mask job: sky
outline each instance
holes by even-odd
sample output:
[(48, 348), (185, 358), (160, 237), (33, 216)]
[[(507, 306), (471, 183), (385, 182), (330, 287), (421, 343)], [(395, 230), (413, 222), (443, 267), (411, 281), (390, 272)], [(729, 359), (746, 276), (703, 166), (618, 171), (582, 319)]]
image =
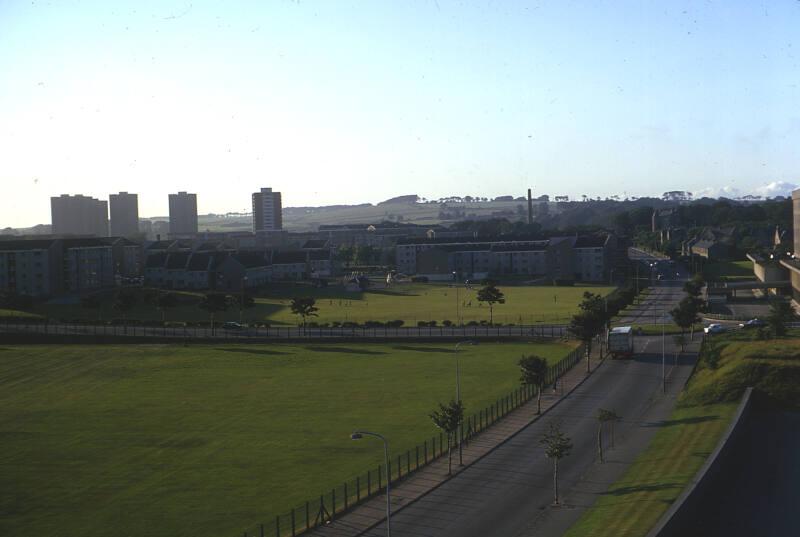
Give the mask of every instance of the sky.
[(197, 192), (199, 212), (249, 211), (251, 193), (267, 186), (282, 192), (284, 206), (377, 202), (393, 196), (415, 193), (431, 199), (449, 195), (522, 195), (529, 186), (538, 194), (603, 197), (658, 195), (671, 189), (710, 194), (784, 194), (800, 182), (800, 3), (796, 1), (496, 1), (450, 2), (445, 0), (359, 1), (264, 0), (260, 1), (0, 1), (0, 228), (50, 223), (50, 196), (79, 193), (105, 199), (118, 190), (139, 193), (140, 216), (166, 215), (168, 192)]

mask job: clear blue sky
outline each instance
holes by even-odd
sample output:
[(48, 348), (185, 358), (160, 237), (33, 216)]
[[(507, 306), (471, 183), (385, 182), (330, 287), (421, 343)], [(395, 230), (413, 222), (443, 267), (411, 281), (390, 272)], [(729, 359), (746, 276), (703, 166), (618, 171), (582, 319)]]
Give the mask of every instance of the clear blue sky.
[(551, 195), (646, 195), (676, 189), (741, 192), (776, 192), (800, 181), (800, 1), (650, 2), (353, 1), (167, 2), (4, 2), (0, 10), (0, 227), (49, 223), (49, 196), (78, 192), (101, 197), (122, 190), (139, 193), (142, 216), (167, 214), (167, 193), (182, 190), (197, 192), (200, 212), (247, 210), (250, 193), (265, 185), (283, 192), (285, 205), (374, 202), (395, 195), (415, 193), (431, 198), (449, 194), (521, 195), (528, 186)]

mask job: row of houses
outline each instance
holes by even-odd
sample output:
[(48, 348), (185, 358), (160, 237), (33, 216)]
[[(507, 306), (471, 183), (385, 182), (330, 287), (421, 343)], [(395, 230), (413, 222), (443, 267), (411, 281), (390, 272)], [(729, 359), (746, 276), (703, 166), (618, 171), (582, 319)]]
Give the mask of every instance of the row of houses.
[(313, 249), (294, 251), (244, 251), (196, 249), (191, 251), (176, 250), (150, 252), (147, 257), (144, 270), (144, 283), (148, 286), (170, 289), (211, 289), (232, 290), (259, 287), (273, 281), (280, 281), (330, 277), (333, 273), (333, 263), (330, 251), (326, 249)]
[(40, 297), (69, 293), (77, 293), (112, 286), (120, 279), (140, 275), (143, 267), (141, 246), (123, 238), (63, 238), (16, 240), (0, 240), (0, 292), (16, 295)]
[(523, 275), (535, 278), (564, 281), (603, 282), (612, 279), (617, 250), (617, 238), (609, 233), (595, 234), (544, 239), (506, 238), (489, 239), (439, 238), (419, 238), (398, 240), (396, 247), (396, 261), (398, 271), (405, 274), (423, 276), (433, 279), (446, 280), (455, 277), (459, 279), (477, 279), (493, 276)]

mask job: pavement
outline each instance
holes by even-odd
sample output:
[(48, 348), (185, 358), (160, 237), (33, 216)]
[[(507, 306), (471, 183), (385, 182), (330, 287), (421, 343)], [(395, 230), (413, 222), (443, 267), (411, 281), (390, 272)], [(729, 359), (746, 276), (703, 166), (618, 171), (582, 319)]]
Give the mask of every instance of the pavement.
[[(446, 459), (400, 484), (393, 492), (392, 534), (396, 537), (480, 537), (555, 536), (563, 534), (628, 467), (648, 444), (662, 422), (668, 418), (679, 394), (691, 372), (699, 345), (699, 337), (680, 358), (671, 338), (664, 338), (666, 393), (662, 393), (662, 338), (657, 336), (636, 336), (634, 358), (627, 360), (606, 360), (587, 378), (580, 363), (567, 374), (567, 396), (560, 400), (552, 394), (548, 396), (546, 414), (535, 421), (530, 408), (522, 409), (497, 431), (498, 437), (477, 438), (465, 468), (450, 479), (446, 479)], [(379, 496), (339, 518), (330, 525), (311, 531), (312, 535), (340, 537), (362, 535), (378, 537), (387, 534), (383, 513), (385, 496)], [(550, 422), (559, 422), (574, 445), (571, 455), (561, 461), (559, 472), (563, 507), (552, 507), (552, 462), (545, 457), (539, 441)], [(599, 407), (614, 410), (624, 418), (616, 427), (616, 447), (606, 451), (607, 463), (599, 464), (596, 452), (596, 413)], [(650, 299), (650, 307), (667, 300), (678, 300), (680, 295), (666, 285)]]

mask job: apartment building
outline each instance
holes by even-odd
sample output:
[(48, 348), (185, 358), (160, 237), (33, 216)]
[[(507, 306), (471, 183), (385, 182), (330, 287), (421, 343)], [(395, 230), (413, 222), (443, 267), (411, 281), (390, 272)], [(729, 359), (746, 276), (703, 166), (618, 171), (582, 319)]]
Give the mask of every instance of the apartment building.
[(109, 234), (108, 211), (108, 202), (81, 195), (72, 196), (64, 194), (58, 197), (51, 197), (51, 214), (52, 234), (57, 235), (85, 235), (101, 237), (105, 237)]
[(195, 194), (184, 192), (179, 192), (176, 194), (169, 194), (169, 232), (172, 234), (186, 234), (197, 233), (198, 229), (197, 206), (197, 198)]
[(131, 237), (139, 234), (138, 195), (125, 192), (109, 195), (110, 227), (110, 235), (118, 237)]
[(58, 240), (47, 239), (45, 240), (16, 240), (0, 241), (0, 292), (8, 293), (14, 295), (25, 295), (35, 297), (46, 297), (57, 293), (61, 290), (60, 279), (62, 272), (62, 246)]
[(282, 201), (280, 192), (273, 192), (271, 188), (261, 188), (260, 192), (252, 193), (252, 203), (253, 231), (256, 233), (266, 231), (274, 231), (282, 229)]

